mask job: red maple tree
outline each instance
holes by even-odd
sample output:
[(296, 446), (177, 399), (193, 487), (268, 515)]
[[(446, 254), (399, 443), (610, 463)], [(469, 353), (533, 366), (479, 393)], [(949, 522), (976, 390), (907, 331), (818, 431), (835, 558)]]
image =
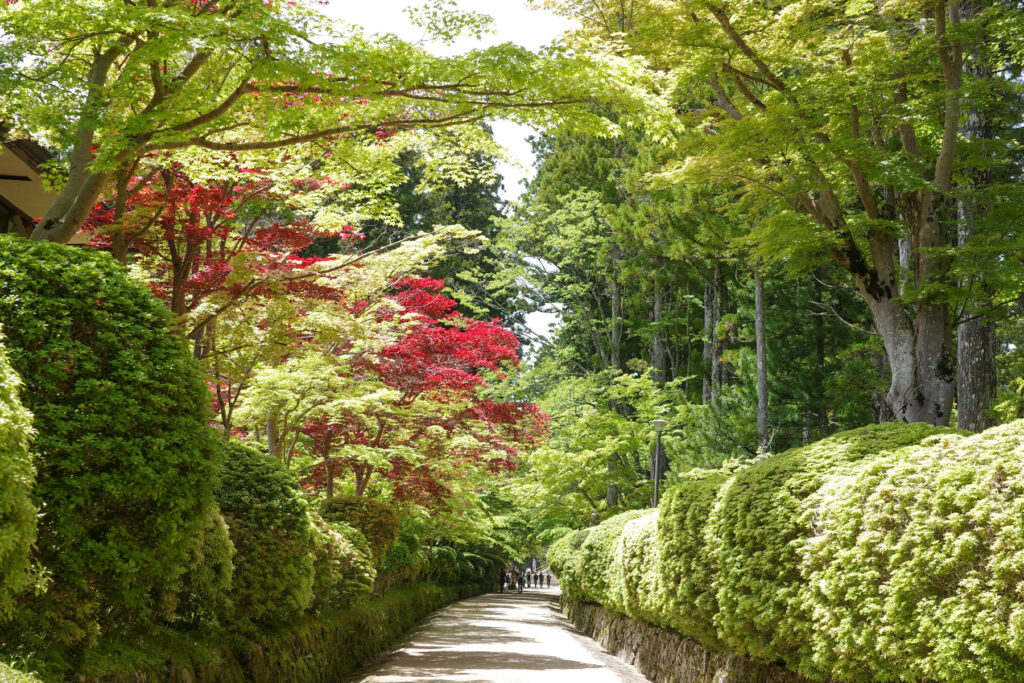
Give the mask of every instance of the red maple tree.
[[(450, 492), (451, 478), (482, 468), (494, 472), (514, 469), (518, 450), (536, 443), (546, 433), (548, 419), (535, 404), (486, 398), (487, 372), (502, 378), (504, 369), (519, 363), (519, 340), (497, 321), (474, 321), (455, 310), (456, 302), (441, 293), (445, 282), (431, 279), (409, 279), (398, 283), (391, 299), (402, 306), (401, 315), (412, 318), (412, 324), (400, 340), (376, 354), (360, 358), (354, 371), (396, 390), (397, 398), (357, 413), (343, 411), (308, 422), (304, 428), (318, 461), (306, 480), (307, 487), (333, 493), (335, 476), (346, 471), (353, 476), (356, 495), (363, 495), (376, 474), (389, 482), (396, 500), (440, 507)], [(386, 455), (384, 466), (346, 455), (346, 446), (374, 447), (384, 453), (403, 446), (418, 454), (415, 462), (400, 455)], [(453, 436), (469, 437), (454, 442)], [(397, 315), (389, 310), (384, 316)]]
[[(136, 185), (119, 198), (103, 198), (94, 207), (83, 229), (91, 235), (90, 246), (115, 251), (115, 239), (123, 244), (116, 245), (147, 263), (150, 289), (179, 317), (195, 310), (213, 294), (221, 294), (226, 301), (258, 296), (295, 295), (331, 300), (339, 293), (299, 274), (320, 259), (299, 256), (319, 236), (358, 237), (350, 226), (339, 232), (319, 231), (309, 220), (283, 216), (289, 199), (260, 169), (243, 169), (245, 182), (196, 183), (175, 167), (132, 179)], [(300, 193), (325, 180), (307, 179), (293, 181), (293, 193)]]

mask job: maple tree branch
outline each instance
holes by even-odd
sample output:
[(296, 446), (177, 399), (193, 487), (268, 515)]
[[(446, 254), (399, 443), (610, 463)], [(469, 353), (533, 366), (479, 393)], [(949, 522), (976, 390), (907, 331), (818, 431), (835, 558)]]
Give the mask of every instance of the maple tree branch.
[(729, 97), (716, 75), (712, 75), (709, 80), (709, 84), (715, 92), (717, 96), (715, 103), (726, 112), (729, 116), (735, 120), (742, 120), (743, 116), (741, 112), (736, 107)]
[(712, 14), (730, 39), (753, 63), (764, 77), (767, 85), (781, 92), (786, 90), (785, 84), (756, 53), (753, 49), (739, 34), (733, 26), (724, 8), (720, 6), (709, 5)]
[(732, 76), (732, 80), (736, 86), (749, 102), (762, 111), (767, 109), (767, 107), (762, 100), (755, 95), (749, 88), (740, 76), (733, 74)]
[(774, 87), (770, 82), (756, 75), (748, 73), (733, 66), (727, 62), (723, 62), (722, 66), (723, 70), (730, 73), (734, 77), (748, 80), (763, 84), (768, 87)]
[[(961, 108), (960, 103), (960, 89), (962, 81), (963, 61), (962, 48), (959, 44), (951, 45), (947, 33), (947, 0), (939, 0), (935, 6), (935, 34), (946, 93), (942, 142), (935, 164), (934, 175), (934, 182), (939, 189), (947, 192), (951, 190)], [(948, 5), (950, 23), (956, 24), (960, 22), (959, 4), (955, 1)]]

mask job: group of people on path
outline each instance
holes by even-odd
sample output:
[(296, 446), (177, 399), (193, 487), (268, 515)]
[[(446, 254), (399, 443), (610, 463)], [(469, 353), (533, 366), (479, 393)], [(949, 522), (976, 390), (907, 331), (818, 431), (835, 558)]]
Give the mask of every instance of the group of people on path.
[(528, 568), (521, 570), (515, 567), (500, 570), (499, 583), (499, 591), (502, 593), (507, 586), (510, 591), (514, 588), (517, 588), (517, 592), (522, 593), (524, 589), (529, 587), (540, 588), (546, 587), (551, 588), (551, 575), (550, 571), (532, 571)]

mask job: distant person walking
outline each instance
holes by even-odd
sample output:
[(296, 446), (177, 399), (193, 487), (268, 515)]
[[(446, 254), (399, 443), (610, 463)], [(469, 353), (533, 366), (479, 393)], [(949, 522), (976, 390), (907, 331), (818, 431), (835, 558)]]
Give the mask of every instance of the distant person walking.
[(506, 574), (504, 569), (499, 569), (499, 593), (503, 592), (506, 582)]
[(522, 593), (524, 588), (525, 580), (525, 575), (522, 573), (518, 573), (517, 577), (517, 581), (518, 593)]
[(547, 586), (545, 587), (550, 588), (551, 586), (551, 575), (550, 570), (546, 575), (546, 580)]

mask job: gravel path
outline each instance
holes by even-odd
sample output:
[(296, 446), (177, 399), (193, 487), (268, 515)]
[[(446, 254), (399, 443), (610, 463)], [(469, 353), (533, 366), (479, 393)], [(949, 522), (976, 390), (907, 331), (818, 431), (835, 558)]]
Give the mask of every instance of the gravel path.
[(560, 683), (641, 683), (649, 681), (634, 668), (602, 650), (598, 644), (577, 632), (557, 609), (558, 589), (527, 589), (524, 593), (488, 594), (456, 603), (436, 613), (410, 633), (405, 643), (351, 680), (369, 683), (390, 683), (418, 681)]

